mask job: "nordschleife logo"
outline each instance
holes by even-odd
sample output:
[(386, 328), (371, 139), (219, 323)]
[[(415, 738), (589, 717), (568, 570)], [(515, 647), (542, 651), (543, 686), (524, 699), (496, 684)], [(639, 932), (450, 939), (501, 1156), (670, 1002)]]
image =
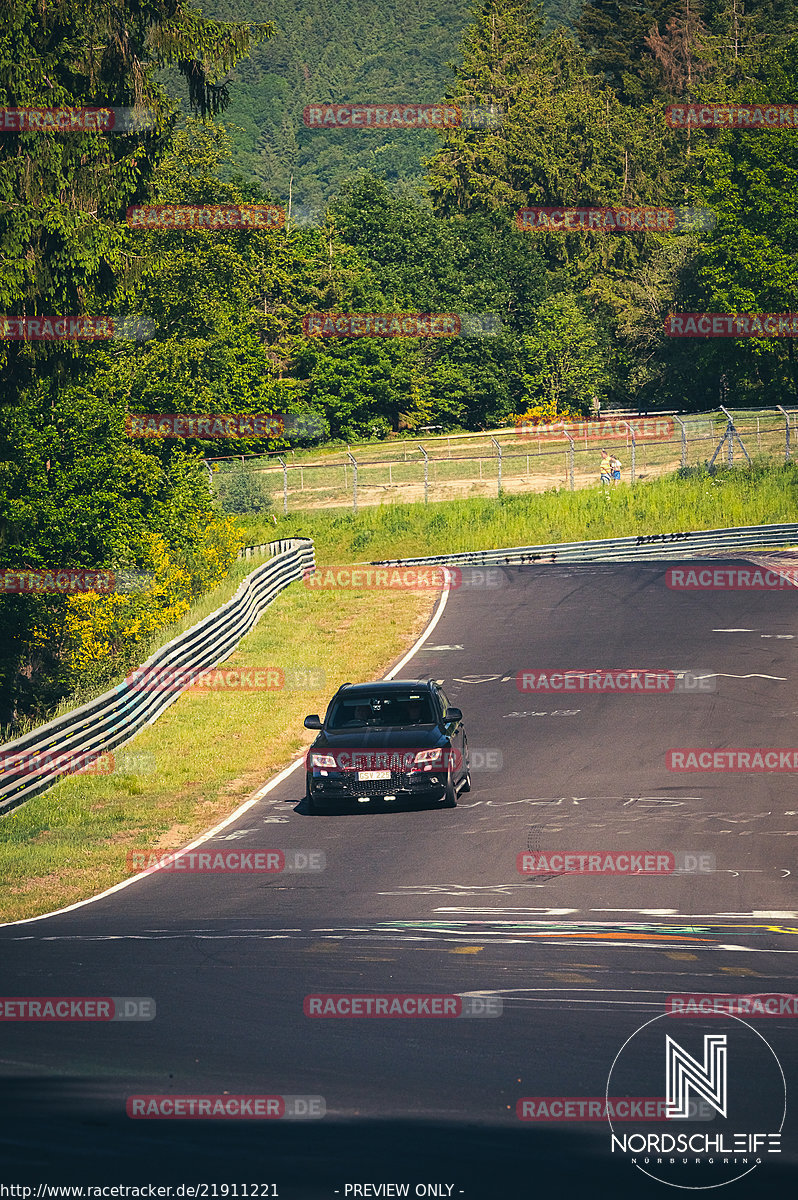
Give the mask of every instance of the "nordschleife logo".
[(689, 1091), (711, 1104), (722, 1117), (727, 1117), (727, 1035), (717, 1035), (704, 1035), (704, 1051), (703, 1064), (698, 1062), (671, 1037), (666, 1035), (666, 1111), (668, 1119), (685, 1119), (689, 1117)]
[[(782, 1131), (786, 1115), (786, 1083), (783, 1069), (770, 1044), (747, 1022), (731, 1015), (713, 1019), (708, 1033), (706, 1019), (675, 1017), (665, 1013), (640, 1026), (617, 1052), (607, 1079), (606, 1096), (664, 1096), (663, 1119), (615, 1126), (608, 1110), (611, 1155), (620, 1163), (625, 1160), (653, 1179), (670, 1186), (692, 1190), (704, 1190), (724, 1186), (761, 1167), (779, 1165), (782, 1153)], [(769, 1186), (764, 1177), (760, 1187)]]

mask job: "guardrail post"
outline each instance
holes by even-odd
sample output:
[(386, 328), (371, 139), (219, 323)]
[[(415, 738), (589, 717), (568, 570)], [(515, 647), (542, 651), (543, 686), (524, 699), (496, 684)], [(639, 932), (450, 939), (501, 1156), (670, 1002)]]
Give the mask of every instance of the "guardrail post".
[(287, 489), (287, 463), (282, 457), (278, 455), (278, 460), (281, 464), (283, 468), (283, 503), (284, 515), (287, 515), (288, 487)]
[(636, 481), (636, 440), (633, 428), (628, 422), (624, 422), (628, 430), (631, 437), (632, 445), (631, 472), (631, 484), (634, 485)]
[(356, 514), (358, 510), (357, 507), (357, 495), (358, 473), (358, 465), (356, 460), (347, 447), (347, 453), (353, 465), (353, 512)]
[(423, 446), (419, 442), (419, 448), (424, 456), (424, 503), (428, 504), (428, 476), (429, 464), (428, 455)]
[(781, 405), (775, 406), (781, 411), (785, 418), (785, 462), (790, 462), (790, 416)]
[(491, 440), (496, 448), (498, 459), (498, 481), (497, 496), (501, 496), (502, 488), (502, 452), (501, 447), (497, 440), (491, 435)]
[(563, 432), (564, 432), (569, 441), (568, 460), (569, 466), (570, 488), (571, 492), (575, 490), (574, 475), (574, 441), (565, 429), (563, 427)]
[(681, 467), (684, 468), (687, 464), (687, 454), (686, 429), (684, 424), (679, 417), (674, 414), (674, 419), (679, 423), (681, 431)]

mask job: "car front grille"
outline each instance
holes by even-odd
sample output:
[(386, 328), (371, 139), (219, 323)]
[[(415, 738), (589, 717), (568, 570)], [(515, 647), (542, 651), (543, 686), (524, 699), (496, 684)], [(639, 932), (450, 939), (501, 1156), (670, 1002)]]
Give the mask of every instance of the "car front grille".
[(399, 793), (425, 793), (430, 790), (443, 788), (446, 783), (446, 775), (438, 772), (426, 771), (413, 771), (408, 773), (403, 771), (391, 770), (389, 779), (369, 780), (358, 780), (358, 771), (348, 769), (339, 773), (335, 772), (329, 776), (325, 770), (318, 774), (314, 773), (313, 787), (315, 791), (333, 798), (337, 795), (343, 798), (347, 796), (356, 798), (377, 797)]
[(353, 795), (361, 796), (384, 795), (407, 789), (406, 777), (404, 773), (392, 771), (390, 780), (385, 779), (374, 781), (361, 781), (356, 778), (356, 771), (346, 776), (347, 784)]

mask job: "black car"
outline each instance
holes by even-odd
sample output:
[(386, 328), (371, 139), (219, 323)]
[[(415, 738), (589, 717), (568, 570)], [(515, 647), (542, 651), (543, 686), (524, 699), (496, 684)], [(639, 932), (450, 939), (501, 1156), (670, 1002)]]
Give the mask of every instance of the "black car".
[(458, 792), (469, 792), (471, 787), (466, 735), (460, 710), (451, 706), (437, 681), (404, 680), (342, 685), (330, 702), (324, 722), (316, 714), (305, 717), (305, 728), (321, 730), (306, 756), (306, 807), (311, 812), (345, 803), (351, 805), (373, 801), (382, 804), (421, 799), (449, 807), (455, 806)]

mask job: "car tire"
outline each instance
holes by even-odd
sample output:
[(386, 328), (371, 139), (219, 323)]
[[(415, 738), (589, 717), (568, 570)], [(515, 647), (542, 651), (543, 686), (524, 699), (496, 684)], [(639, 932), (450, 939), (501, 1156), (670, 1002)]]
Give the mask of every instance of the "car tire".
[(441, 802), (442, 807), (447, 808), (452, 808), (456, 807), (457, 799), (457, 793), (452, 774), (450, 772), (447, 777), (446, 790)]
[(472, 783), (467, 746), (464, 749), (465, 771), (465, 778), (460, 790), (462, 795), (471, 791)]
[(310, 774), (306, 773), (306, 780), (305, 803), (307, 813), (313, 815), (319, 813), (311, 794), (310, 783)]

